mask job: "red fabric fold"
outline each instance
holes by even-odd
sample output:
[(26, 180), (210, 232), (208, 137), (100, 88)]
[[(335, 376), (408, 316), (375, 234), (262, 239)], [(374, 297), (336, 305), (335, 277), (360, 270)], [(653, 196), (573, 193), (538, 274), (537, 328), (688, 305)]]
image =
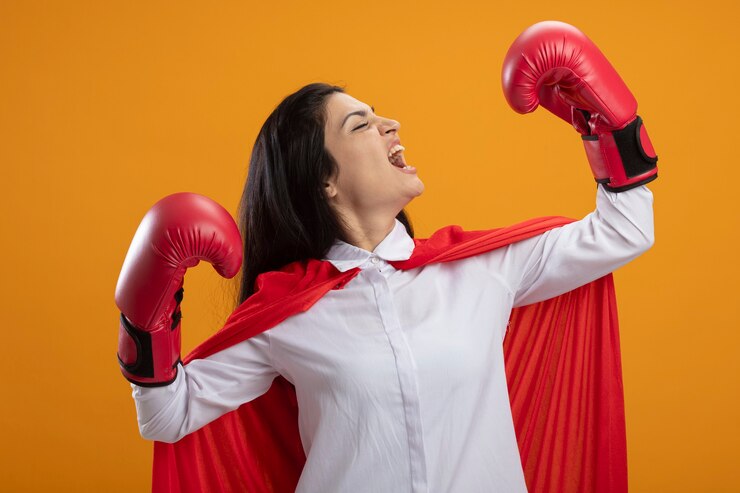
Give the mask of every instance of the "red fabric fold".
[[(627, 490), (626, 445), (616, 303), (612, 279), (611, 274), (556, 298), (513, 310), (504, 346), (512, 412), (529, 492), (571, 493), (580, 492), (619, 493)], [(297, 424), (298, 409), (294, 387), (282, 377), (277, 378), (268, 392), (172, 444), (154, 442), (153, 492), (227, 492), (238, 491), (283, 493), (294, 491), (305, 461)], [(279, 270), (262, 274), (256, 280), (257, 291), (230, 316), (224, 328), (195, 349), (184, 361), (205, 357), (278, 325), (286, 317), (308, 309), (331, 289), (340, 289), (360, 272), (358, 267), (341, 274), (327, 261), (294, 262)], [(498, 248), (573, 221), (563, 217), (542, 217), (498, 229), (465, 232), (458, 226), (446, 226), (427, 239), (414, 239), (415, 248), (410, 260), (391, 262), (397, 269), (410, 269), (431, 263), (457, 260)]]
[(530, 492), (627, 492), (626, 436), (617, 315), (612, 274), (555, 298), (512, 310), (509, 329), (504, 342), (504, 353), (511, 407), (526, 481)]

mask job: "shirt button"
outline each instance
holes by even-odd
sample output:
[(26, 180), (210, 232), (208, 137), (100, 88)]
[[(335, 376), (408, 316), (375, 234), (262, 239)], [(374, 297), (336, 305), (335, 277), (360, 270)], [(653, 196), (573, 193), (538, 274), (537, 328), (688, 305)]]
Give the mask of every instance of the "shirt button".
[(379, 260), (377, 257), (371, 257), (371, 262), (375, 264), (377, 264)]

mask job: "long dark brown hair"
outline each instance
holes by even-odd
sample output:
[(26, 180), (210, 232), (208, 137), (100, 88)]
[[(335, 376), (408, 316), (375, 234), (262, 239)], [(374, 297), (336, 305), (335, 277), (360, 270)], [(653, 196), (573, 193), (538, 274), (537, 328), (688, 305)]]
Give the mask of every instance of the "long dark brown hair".
[[(238, 208), (238, 224), (243, 240), (243, 263), (239, 280), (237, 302), (241, 304), (254, 293), (254, 284), (258, 274), (278, 269), (292, 262), (324, 257), (336, 238), (344, 239), (345, 224), (327, 202), (324, 185), (328, 179), (338, 173), (337, 163), (324, 147), (324, 129), (326, 118), (326, 99), (334, 92), (344, 92), (344, 88), (323, 83), (311, 83), (286, 97), (267, 118), (258, 135), (252, 151), (247, 178)], [(397, 216), (412, 238), (414, 229), (403, 209)]]

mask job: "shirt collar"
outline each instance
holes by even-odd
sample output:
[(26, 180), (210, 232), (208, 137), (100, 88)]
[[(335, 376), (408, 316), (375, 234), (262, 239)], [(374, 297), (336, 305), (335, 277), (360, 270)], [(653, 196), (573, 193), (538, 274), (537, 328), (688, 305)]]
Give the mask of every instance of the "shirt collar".
[(339, 271), (343, 272), (362, 265), (372, 256), (378, 257), (386, 261), (397, 261), (409, 259), (415, 247), (414, 240), (409, 235), (404, 225), (396, 218), (393, 230), (376, 246), (373, 253), (338, 239), (332, 245), (323, 259), (332, 263)]

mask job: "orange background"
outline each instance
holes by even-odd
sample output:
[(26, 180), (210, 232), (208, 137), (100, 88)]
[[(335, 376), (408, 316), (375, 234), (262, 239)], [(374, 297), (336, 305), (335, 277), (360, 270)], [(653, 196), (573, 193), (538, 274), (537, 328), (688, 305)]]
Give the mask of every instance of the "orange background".
[[(0, 485), (1, 491), (146, 491), (150, 486), (151, 444), (139, 438), (129, 384), (120, 376), (115, 357), (118, 325), (113, 293), (121, 263), (141, 217), (156, 200), (175, 191), (195, 191), (216, 199), (234, 213), (244, 181), (251, 146), (264, 119), (285, 95), (314, 80), (343, 84), (351, 95), (376, 107), (379, 114), (399, 120), (409, 163), (416, 165), (427, 190), (407, 208), (420, 238), (449, 223), (469, 229), (493, 228), (542, 214), (582, 217), (595, 207), (595, 188), (577, 133), (543, 109), (525, 117), (510, 110), (501, 92), (500, 69), (508, 46), (525, 27), (543, 19), (559, 19), (578, 26), (602, 49), (634, 93), (659, 156), (660, 178), (649, 186), (655, 195), (656, 243), (650, 251), (615, 273), (620, 313), (628, 433), (630, 485), (633, 492), (740, 492), (738, 374), (739, 315), (737, 121), (739, 14), (734, 2), (464, 2), (273, 2), (4, 2), (0, 3), (0, 151), (3, 223), (0, 327), (3, 335), (0, 374), (2, 379)], [(189, 271), (184, 309), (184, 354), (219, 327), (229, 312), (230, 284), (203, 266)]]

